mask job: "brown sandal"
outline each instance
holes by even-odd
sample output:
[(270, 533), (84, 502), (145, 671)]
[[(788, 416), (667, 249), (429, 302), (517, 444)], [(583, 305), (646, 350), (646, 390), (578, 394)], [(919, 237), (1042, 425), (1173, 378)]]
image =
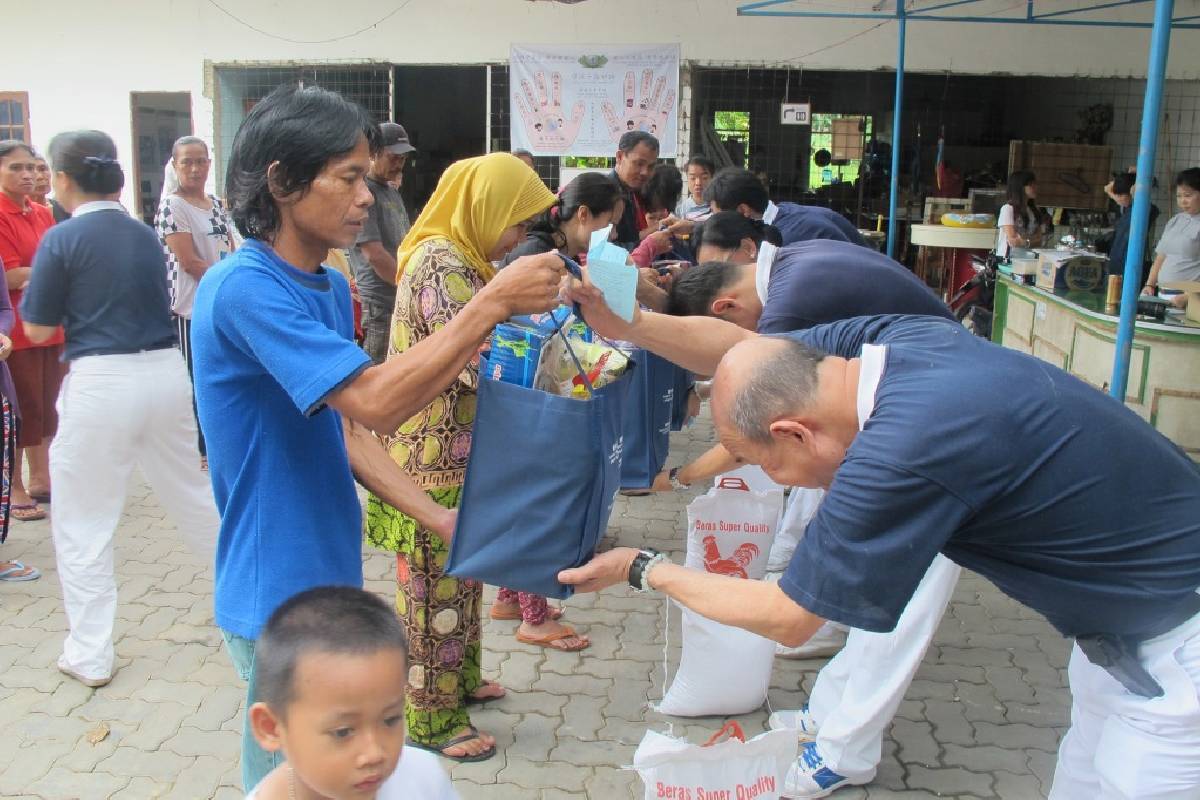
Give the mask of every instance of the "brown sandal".
[[(500, 611), (497, 604), (493, 604), (490, 611), (490, 619), (500, 621), (517, 621), (522, 620), (522, 616), (519, 605), (515, 611)], [(563, 609), (559, 607), (550, 607), (548, 610), (547, 618), (551, 620), (559, 620), (563, 615)]]
[[(583, 650), (590, 646), (590, 641), (584, 639), (578, 635), (574, 629), (565, 625), (561, 631), (543, 636), (529, 636), (518, 631), (515, 638), (520, 642), (545, 647), (549, 649), (565, 652), (575, 652)], [(558, 647), (552, 644), (570, 638), (576, 638), (584, 643), (575, 647)]]

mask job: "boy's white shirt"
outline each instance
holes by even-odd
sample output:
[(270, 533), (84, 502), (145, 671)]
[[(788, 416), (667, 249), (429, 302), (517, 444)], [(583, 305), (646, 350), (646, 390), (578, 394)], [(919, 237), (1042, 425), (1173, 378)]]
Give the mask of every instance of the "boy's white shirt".
[[(402, 753), (400, 761), (392, 775), (382, 784), (376, 796), (376, 800), (410, 800), (415, 797), (424, 800), (460, 800), (440, 762), (439, 757), (430, 752), (407, 746)], [(246, 800), (258, 800), (256, 792), (252, 791), (246, 796)]]

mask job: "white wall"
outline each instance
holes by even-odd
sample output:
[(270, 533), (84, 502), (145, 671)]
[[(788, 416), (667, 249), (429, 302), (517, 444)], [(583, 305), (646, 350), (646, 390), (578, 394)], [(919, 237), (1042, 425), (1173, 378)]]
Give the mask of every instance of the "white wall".
[[(222, 5), (271, 37), (232, 20), (205, 0), (124, 0), (100, 5), (80, 0), (60, 0), (45, 31), (39, 59), (8, 59), (0, 76), (0, 90), (28, 91), (34, 143), (43, 147), (56, 131), (92, 126), (113, 134), (124, 160), (130, 161), (130, 91), (191, 91), (195, 134), (212, 141), (212, 97), (206, 95), (204, 63), (283, 61), (377, 61), (401, 63), (490, 63), (505, 62), (512, 42), (681, 42), (683, 59), (705, 64), (792, 65), (808, 68), (857, 69), (894, 68), (896, 24), (875, 21), (736, 17), (739, 0), (593, 0), (575, 5), (519, 0), (412, 0), (396, 15), (363, 33), (334, 42), (304, 43), (340, 37), (374, 23), (395, 6), (375, 0), (340, 0), (335, 5), (314, 0), (222, 0)], [(1054, 75), (1144, 76), (1149, 31), (1094, 28), (915, 22), (909, 25), (907, 68), (914, 71), (1001, 72)], [(1200, 31), (1176, 31), (1168, 73), (1175, 79), (1200, 79)], [(1200, 13), (1199, 0), (1178, 0), (1177, 14)], [(1012, 0), (992, 0), (979, 6), (982, 12), (1013, 8)], [(869, 8), (871, 0), (847, 0), (836, 5), (853, 11)], [(1123, 14), (1145, 17), (1147, 5)]]

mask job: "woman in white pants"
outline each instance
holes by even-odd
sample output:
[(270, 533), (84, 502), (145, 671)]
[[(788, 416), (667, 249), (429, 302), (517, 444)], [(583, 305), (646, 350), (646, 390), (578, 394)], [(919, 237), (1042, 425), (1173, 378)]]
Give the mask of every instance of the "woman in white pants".
[(129, 216), (117, 201), (124, 179), (112, 139), (99, 131), (76, 131), (55, 136), (49, 149), (56, 198), (74, 215), (44, 238), (35, 257), (33, 276), (21, 304), (24, 329), (34, 342), (49, 336), (63, 324), (67, 341), (63, 355), (71, 367), (58, 398), (59, 430), (49, 454), (55, 497), (52, 532), (70, 631), (57, 667), (88, 686), (102, 686), (111, 680), (114, 662), (112, 635), (117, 594), (113, 568), (113, 536), (125, 503), (127, 482), (136, 463), (194, 551), (208, 565), (213, 561), (218, 519), (211, 490), (200, 465), (190, 383), (170, 315), (164, 257), (152, 230)]

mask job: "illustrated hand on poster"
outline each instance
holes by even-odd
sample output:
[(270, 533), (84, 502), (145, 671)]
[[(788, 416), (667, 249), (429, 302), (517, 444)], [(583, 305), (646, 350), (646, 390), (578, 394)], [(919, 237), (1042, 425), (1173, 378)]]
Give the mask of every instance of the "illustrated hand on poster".
[(514, 100), (525, 127), (529, 141), (535, 150), (563, 152), (577, 139), (585, 113), (585, 106), (582, 101), (576, 102), (568, 119), (564, 114), (561, 101), (561, 75), (557, 72), (551, 73), (551, 91), (548, 97), (544, 72), (538, 71), (534, 77), (537, 93), (536, 98), (533, 89), (527, 80), (521, 80), (521, 92), (514, 95)]
[(635, 104), (634, 82), (636, 77), (632, 71), (626, 73), (624, 84), (624, 107), (618, 112), (611, 101), (605, 100), (602, 105), (602, 111), (614, 144), (627, 131), (639, 130), (660, 137), (666, 130), (668, 120), (674, 108), (675, 94), (673, 89), (663, 94), (668, 79), (661, 75), (655, 82), (653, 69), (643, 70), (639, 98)]

